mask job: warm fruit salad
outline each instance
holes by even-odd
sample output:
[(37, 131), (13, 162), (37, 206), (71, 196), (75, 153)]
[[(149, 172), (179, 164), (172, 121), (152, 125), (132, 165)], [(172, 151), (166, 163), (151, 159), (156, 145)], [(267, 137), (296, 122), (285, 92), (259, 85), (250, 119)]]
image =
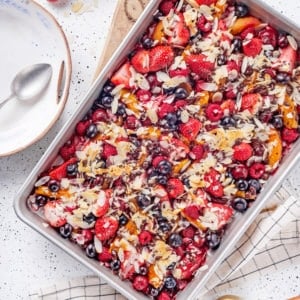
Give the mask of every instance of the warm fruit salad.
[(28, 201), (31, 208), (40, 213), (62, 238), (68, 239), (82, 247), (88, 257), (109, 268), (122, 279), (130, 281), (134, 289), (158, 300), (175, 299), (177, 293), (184, 288), (196, 273), (204, 269), (207, 254), (220, 246), (226, 228), (236, 214), (243, 214), (256, 199), (268, 178), (276, 171), (284, 155), (299, 136), (298, 114), (300, 110), (300, 68), (298, 64), (297, 44), (293, 36), (277, 29), (251, 15), (247, 5), (224, 0), (166, 0), (161, 2), (151, 24), (122, 64), (105, 84), (90, 110), (76, 126), (73, 136), (61, 147), (57, 158), (51, 169), (41, 174)]

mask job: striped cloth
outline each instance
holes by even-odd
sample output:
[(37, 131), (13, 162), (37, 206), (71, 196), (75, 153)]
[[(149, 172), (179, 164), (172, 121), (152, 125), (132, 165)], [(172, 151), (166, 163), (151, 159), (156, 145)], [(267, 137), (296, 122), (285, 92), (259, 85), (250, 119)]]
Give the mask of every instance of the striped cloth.
[[(267, 209), (259, 215), (233, 250), (223, 262), (207, 284), (205, 294), (201, 295), (197, 300), (204, 299), (215, 299), (214, 295), (222, 293), (222, 291), (267, 273), (281, 269), (291, 264), (300, 262), (300, 202), (285, 189), (287, 188), (281, 187), (268, 206), (272, 209)], [(92, 277), (77, 278), (64, 282), (59, 283), (51, 287), (41, 288), (30, 295), (30, 300), (63, 300), (72, 299), (83, 300), (90, 299), (113, 300), (124, 300), (126, 299), (112, 288), (99, 277)]]

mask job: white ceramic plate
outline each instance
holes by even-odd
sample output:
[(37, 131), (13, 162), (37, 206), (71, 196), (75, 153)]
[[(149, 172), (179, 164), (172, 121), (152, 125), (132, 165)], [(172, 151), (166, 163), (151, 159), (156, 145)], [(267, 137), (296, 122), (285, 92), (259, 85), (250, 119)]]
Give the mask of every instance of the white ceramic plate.
[(53, 16), (38, 4), (33, 1), (23, 0), (0, 0), (0, 80), (1, 84), (0, 95), (0, 100), (4, 99), (10, 95), (10, 84), (17, 72), (26, 66), (37, 63), (50, 63), (53, 69), (53, 73), (50, 84), (47, 89), (38, 100), (31, 103), (21, 102), (15, 98), (6, 103), (0, 110), (0, 156), (5, 156), (18, 152), (32, 144), (42, 137), (51, 127), (60, 115), (67, 100), (71, 76), (71, 61), (70, 52), (66, 38), (61, 28)]

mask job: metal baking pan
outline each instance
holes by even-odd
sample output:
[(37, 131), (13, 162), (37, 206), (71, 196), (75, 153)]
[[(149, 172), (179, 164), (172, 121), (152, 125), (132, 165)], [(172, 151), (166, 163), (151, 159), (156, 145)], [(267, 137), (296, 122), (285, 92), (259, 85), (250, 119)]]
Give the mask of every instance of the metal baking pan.
[[(78, 260), (108, 282), (112, 286), (129, 299), (140, 300), (149, 298), (134, 290), (128, 282), (122, 280), (105, 267), (100, 265), (97, 261), (87, 258), (80, 247), (58, 236), (56, 231), (50, 227), (43, 226), (43, 219), (38, 215), (30, 210), (27, 204), (27, 199), (30, 194), (39, 175), (51, 165), (59, 149), (71, 135), (77, 122), (83, 118), (99, 94), (105, 82), (112, 74), (115, 69), (121, 64), (124, 59), (126, 54), (130, 52), (137, 40), (147, 28), (151, 21), (160, 1), (152, 0), (146, 8), (127, 36), (106, 65), (74, 114), (58, 134), (45, 153), (39, 161), (15, 197), (14, 204), (14, 208), (17, 215), (21, 220)], [(185, 289), (177, 295), (176, 299), (180, 300), (193, 299), (200, 295), (206, 283), (237, 242), (241, 237), (267, 202), (280, 186), (284, 179), (299, 160), (300, 156), (300, 140), (297, 141), (290, 152), (283, 160), (275, 175), (270, 178), (258, 198), (248, 210), (245, 214), (237, 216), (234, 221), (230, 225), (222, 241), (222, 246), (207, 257), (207, 262), (208, 268), (204, 271), (198, 273)], [(300, 28), (261, 1), (257, 0), (248, 0), (247, 2), (252, 14), (276, 27), (290, 33), (300, 42)]]

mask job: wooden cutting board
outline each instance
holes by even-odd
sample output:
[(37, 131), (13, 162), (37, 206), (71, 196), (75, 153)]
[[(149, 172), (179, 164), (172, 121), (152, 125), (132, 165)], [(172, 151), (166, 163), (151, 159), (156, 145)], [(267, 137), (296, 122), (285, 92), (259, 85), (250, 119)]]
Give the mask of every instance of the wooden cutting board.
[(122, 41), (133, 25), (142, 12), (146, 5), (148, 4), (149, 0), (118, 0), (117, 4), (112, 20), (111, 26), (109, 31), (107, 40), (104, 47), (103, 51), (99, 59), (98, 65), (95, 73), (95, 77), (99, 74), (101, 70), (116, 49)]

